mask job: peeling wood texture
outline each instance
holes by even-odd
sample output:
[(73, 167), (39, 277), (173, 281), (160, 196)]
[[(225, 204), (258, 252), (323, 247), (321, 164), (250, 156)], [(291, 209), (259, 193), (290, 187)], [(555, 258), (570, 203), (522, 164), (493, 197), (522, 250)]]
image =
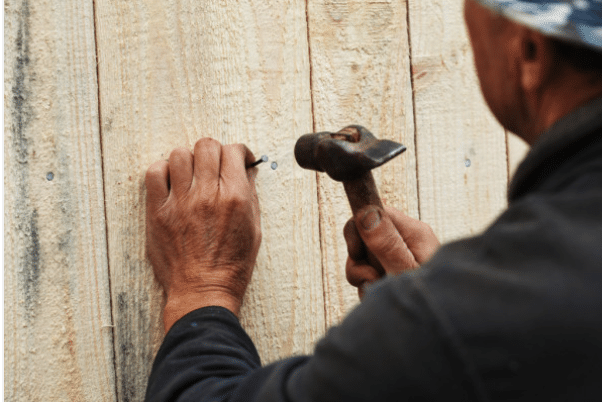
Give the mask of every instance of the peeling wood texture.
[(112, 401), (116, 400), (113, 359), (113, 343), (110, 304), (98, 111), (94, 29), (92, 3), (75, 0), (55, 1), (5, 1), (5, 140), (4, 144), (5, 170), (5, 235), (4, 274), (5, 285), (4, 330), (4, 393), (6, 401)]
[(342, 186), (325, 175), (298, 168), (292, 150), (299, 135), (314, 131), (336, 131), (349, 124), (363, 124), (378, 137), (397, 140), (409, 150), (373, 173), (384, 203), (428, 222), (443, 242), (479, 232), (504, 209), (507, 183), (527, 147), (497, 124), (482, 100), (462, 17), (462, 1), (260, 0), (221, 1), (95, 0), (10, 0), (5, 3), (5, 399), (9, 401), (142, 401), (155, 352), (162, 342), (162, 295), (145, 255), (144, 172), (153, 161), (168, 158), (170, 150), (181, 145), (191, 149), (199, 138), (210, 136), (224, 143), (246, 143), (257, 157), (266, 154), (279, 165), (276, 170), (261, 164), (257, 184), (262, 212), (263, 242), (242, 313), (242, 323), (256, 343), (264, 364), (292, 354), (310, 353), (327, 328), (340, 322), (357, 301), (357, 293), (345, 280), (346, 245), (341, 230), (351, 214)]

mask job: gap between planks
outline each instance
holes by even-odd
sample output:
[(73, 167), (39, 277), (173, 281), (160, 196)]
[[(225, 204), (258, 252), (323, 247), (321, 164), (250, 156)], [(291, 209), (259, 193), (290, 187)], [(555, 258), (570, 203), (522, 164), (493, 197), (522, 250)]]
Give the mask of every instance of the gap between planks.
[[(104, 161), (102, 117), (99, 63), (99, 53), (96, 4), (96, 0), (92, 0), (92, 10), (94, 37), (96, 69), (97, 99), (99, 135), (100, 156), (102, 179), (103, 209), (105, 228), (106, 253), (107, 257), (107, 271), (109, 302), (109, 310), (110, 324), (102, 326), (102, 328), (109, 328), (112, 334), (113, 352), (112, 358), (114, 374), (116, 375), (117, 371), (117, 357), (115, 334), (115, 329), (113, 313), (112, 293), (111, 274), (111, 255), (109, 252), (109, 234), (107, 210), (107, 204), (105, 176), (105, 168)], [(118, 384), (117, 379), (114, 384), (114, 389), (115, 401), (119, 400)]]
[[(322, 288), (324, 304), (323, 306), (324, 316), (324, 331), (327, 331), (329, 325), (326, 318), (328, 314), (326, 305), (327, 295), (327, 288), (325, 280), (326, 270), (323, 255), (322, 246), (323, 248), (322, 235), (322, 218), (324, 215), (320, 193), (320, 179), (317, 171), (315, 172), (316, 180), (316, 191), (318, 206), (318, 239), (320, 246), (320, 260), (322, 283)], [(312, 131), (316, 133), (316, 128), (314, 108), (313, 77), (313, 71), (310, 36), (309, 7), (309, 0), (306, 0), (305, 4), (306, 20), (307, 41), (308, 51), (309, 77), (309, 84), (311, 109)]]
[[(415, 90), (412, 55), (411, 33), (410, 22), (410, 9), (409, 0), (406, 0), (406, 23), (408, 47), (408, 53), (410, 72), (411, 93), (412, 99), (413, 129), (414, 127), (414, 152), (417, 157), (418, 154), (417, 127), (416, 113)], [(416, 159), (415, 175), (416, 177), (416, 184), (417, 208), (418, 220), (422, 219), (421, 218), (420, 187), (419, 164)]]

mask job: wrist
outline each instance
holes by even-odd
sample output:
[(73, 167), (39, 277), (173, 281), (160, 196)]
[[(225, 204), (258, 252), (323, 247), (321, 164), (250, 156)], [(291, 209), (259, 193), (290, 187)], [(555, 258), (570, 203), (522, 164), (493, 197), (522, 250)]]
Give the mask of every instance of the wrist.
[(222, 291), (212, 290), (213, 291), (195, 292), (191, 292), (178, 295), (169, 295), (164, 308), (163, 317), (165, 332), (167, 333), (172, 326), (180, 319), (190, 312), (204, 307), (213, 306), (217, 306), (226, 308), (238, 317), (242, 303), (243, 301), (226, 292)]

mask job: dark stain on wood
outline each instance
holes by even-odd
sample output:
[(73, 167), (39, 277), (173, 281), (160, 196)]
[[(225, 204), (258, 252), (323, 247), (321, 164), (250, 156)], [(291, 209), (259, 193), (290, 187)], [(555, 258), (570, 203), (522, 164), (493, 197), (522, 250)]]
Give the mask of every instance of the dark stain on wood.
[(21, 235), (18, 244), (19, 261), (22, 266), (16, 267), (24, 295), (24, 307), (30, 320), (38, 298), (40, 271), (40, 247), (38, 231), (38, 213), (36, 209), (31, 207), (30, 196), (29, 163), (30, 141), (28, 137), (28, 127), (33, 118), (33, 110), (31, 104), (31, 84), (33, 80), (31, 70), (30, 45), (30, 9), (28, 0), (23, 0), (19, 14), (17, 33), (15, 43), (14, 75), (12, 93), (10, 117), (12, 121), (12, 139), (11, 144), (14, 157), (17, 165), (10, 169), (11, 180), (16, 189), (13, 201), (17, 223), (16, 232)]
[(116, 341), (118, 349), (116, 355), (118, 364), (120, 371), (120, 377), (118, 380), (118, 385), (119, 399), (125, 402), (129, 402), (134, 400), (136, 388), (135, 387), (135, 379), (131, 376), (137, 372), (131, 370), (133, 364), (135, 364), (135, 350), (131, 338), (134, 336), (129, 325), (131, 325), (129, 304), (128, 303), (128, 296), (126, 292), (120, 292), (117, 296), (117, 322)]
[(16, 56), (14, 68), (14, 84), (12, 90), (12, 109), (11, 113), (13, 130), (13, 146), (18, 163), (27, 163), (28, 159), (28, 141), (25, 134), (26, 128), (32, 117), (32, 111), (29, 103), (30, 99), (29, 83), (30, 77), (29, 73), (30, 57), (29, 44), (30, 40), (29, 25), (29, 18), (30, 14), (29, 9), (28, 0), (24, 0), (21, 9), (16, 41)]
[[(134, 401), (143, 400), (148, 379), (146, 368), (152, 366), (153, 356), (150, 343), (151, 330), (149, 316), (149, 297), (132, 292), (122, 291), (117, 294), (115, 332), (118, 393), (118, 401)], [(130, 261), (131, 264), (140, 265)]]
[(38, 232), (38, 215), (37, 210), (34, 209), (28, 224), (25, 248), (25, 254), (23, 260), (23, 274), (25, 303), (28, 314), (33, 311), (38, 294), (40, 271), (40, 248)]

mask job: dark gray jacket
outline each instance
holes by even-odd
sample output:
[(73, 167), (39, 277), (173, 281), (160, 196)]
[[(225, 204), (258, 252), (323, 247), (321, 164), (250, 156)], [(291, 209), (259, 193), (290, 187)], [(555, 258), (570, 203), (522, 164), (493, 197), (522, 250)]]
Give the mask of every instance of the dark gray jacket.
[(339, 326), (332, 328), (318, 344), (312, 356), (294, 357), (263, 367), (253, 345), (234, 315), (222, 308), (210, 307), (191, 312), (172, 327), (156, 357), (146, 394), (149, 401), (410, 401), (444, 400), (585, 401), (602, 399), (602, 99), (597, 99), (562, 119), (539, 139), (517, 171), (509, 192), (509, 208), (481, 235), (444, 246), (419, 270), (382, 280), (368, 292), (363, 302)]

